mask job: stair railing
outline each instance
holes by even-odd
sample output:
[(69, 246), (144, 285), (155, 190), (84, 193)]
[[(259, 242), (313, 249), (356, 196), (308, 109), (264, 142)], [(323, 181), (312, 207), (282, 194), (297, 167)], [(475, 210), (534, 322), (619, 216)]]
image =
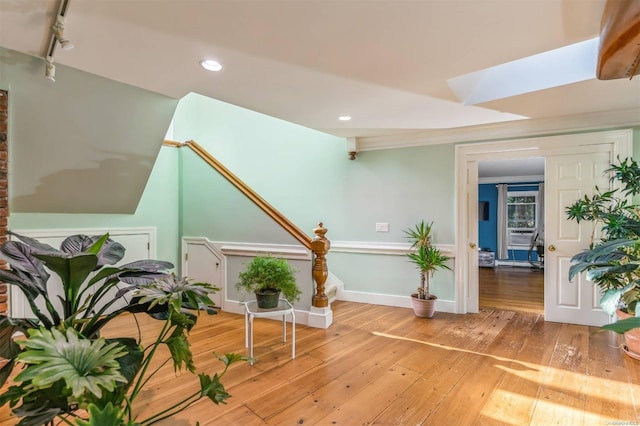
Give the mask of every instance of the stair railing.
[(315, 237), (311, 238), (307, 235), (280, 212), (260, 196), (244, 182), (223, 165), (199, 144), (192, 140), (183, 143), (175, 141), (165, 140), (163, 145), (177, 148), (188, 147), (215, 170), (258, 207), (308, 250), (312, 251), (314, 255), (312, 270), (312, 276), (317, 285), (312, 302), (313, 307), (328, 307), (328, 298), (325, 292), (325, 283), (328, 276), (328, 269), (326, 259), (326, 255), (330, 249), (330, 241), (325, 237), (327, 230), (321, 222), (314, 230)]

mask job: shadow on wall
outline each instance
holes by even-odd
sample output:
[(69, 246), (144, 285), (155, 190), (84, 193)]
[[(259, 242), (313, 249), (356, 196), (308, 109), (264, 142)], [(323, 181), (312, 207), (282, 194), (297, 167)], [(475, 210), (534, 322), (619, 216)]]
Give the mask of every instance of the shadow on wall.
[[(42, 177), (33, 194), (13, 197), (10, 201), (11, 211), (19, 213), (94, 213), (117, 214), (134, 214), (144, 190), (156, 157), (131, 154), (121, 155), (118, 157), (108, 158), (98, 162), (93, 162), (89, 164), (98, 164), (96, 168), (67, 169)], [(116, 153), (106, 153), (111, 156)]]

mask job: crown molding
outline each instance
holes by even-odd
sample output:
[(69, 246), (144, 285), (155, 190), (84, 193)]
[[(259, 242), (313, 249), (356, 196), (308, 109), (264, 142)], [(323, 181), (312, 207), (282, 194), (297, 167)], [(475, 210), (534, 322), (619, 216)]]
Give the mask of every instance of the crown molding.
[(355, 143), (358, 152), (366, 151), (454, 143), (471, 142), (478, 142), (503, 139), (513, 139), (547, 135), (640, 126), (640, 107), (627, 109), (579, 114), (575, 115), (533, 119), (529, 119), (445, 129), (434, 129), (411, 133), (385, 136), (373, 136), (356, 138)]

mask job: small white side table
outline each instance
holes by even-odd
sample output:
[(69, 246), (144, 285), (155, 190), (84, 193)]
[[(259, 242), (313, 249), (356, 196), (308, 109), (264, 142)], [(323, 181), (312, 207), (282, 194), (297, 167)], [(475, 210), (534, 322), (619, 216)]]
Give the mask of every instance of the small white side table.
[(283, 330), (283, 342), (286, 342), (286, 319), (287, 315), (291, 315), (292, 333), (292, 359), (295, 359), (295, 315), (293, 306), (287, 299), (280, 299), (277, 306), (272, 309), (263, 309), (258, 307), (255, 300), (246, 302), (244, 303), (245, 311), (245, 347), (249, 347), (249, 355), (251, 359), (250, 364), (253, 365), (253, 321), (255, 317), (271, 317), (282, 316)]

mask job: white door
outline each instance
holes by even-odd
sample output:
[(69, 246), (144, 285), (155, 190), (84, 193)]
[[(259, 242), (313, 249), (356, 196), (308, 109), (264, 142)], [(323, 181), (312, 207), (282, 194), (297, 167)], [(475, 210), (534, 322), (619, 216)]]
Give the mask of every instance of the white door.
[(567, 281), (571, 257), (589, 246), (592, 229), (592, 222), (577, 223), (566, 219), (566, 207), (585, 195), (592, 195), (596, 185), (603, 191), (609, 187), (609, 178), (602, 173), (609, 168), (612, 160), (611, 153), (607, 152), (551, 156), (546, 158), (545, 177), (546, 227), (545, 232), (545, 320), (568, 323), (598, 326), (608, 323), (608, 316), (599, 307), (600, 293), (594, 283), (586, 280), (583, 275), (574, 278), (573, 282)]
[(209, 295), (217, 307), (222, 307), (224, 285), (223, 264), (222, 257), (209, 248), (206, 244), (195, 242), (188, 242), (186, 245), (185, 262), (183, 270), (185, 276), (197, 282), (205, 282), (220, 288), (220, 291)]

